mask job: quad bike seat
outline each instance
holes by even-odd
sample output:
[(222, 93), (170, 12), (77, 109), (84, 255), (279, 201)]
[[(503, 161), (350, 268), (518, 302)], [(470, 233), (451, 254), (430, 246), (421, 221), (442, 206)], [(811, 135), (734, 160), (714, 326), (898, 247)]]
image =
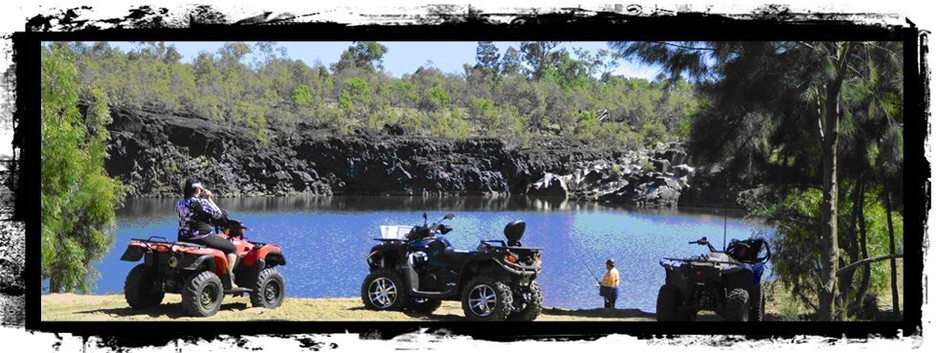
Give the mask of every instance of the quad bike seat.
[(187, 242), (177, 241), (176, 244), (179, 245), (190, 247), (199, 248), (203, 248), (206, 246), (199, 244), (191, 243)]
[(507, 224), (504, 230), (504, 234), (508, 240), (507, 246), (518, 247), (522, 246), (520, 240), (525, 232), (526, 224), (523, 220), (517, 220), (511, 222)]

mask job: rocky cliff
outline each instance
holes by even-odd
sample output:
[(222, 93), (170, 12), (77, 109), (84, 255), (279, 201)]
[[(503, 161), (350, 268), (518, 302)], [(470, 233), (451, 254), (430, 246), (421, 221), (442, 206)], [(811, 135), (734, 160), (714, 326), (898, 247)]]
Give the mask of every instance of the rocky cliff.
[(266, 145), (248, 136), (242, 130), (190, 114), (146, 109), (112, 108), (113, 123), (109, 127), (111, 138), (106, 170), (127, 185), (130, 196), (178, 197), (181, 185), (189, 176), (199, 179), (219, 196), (245, 196), (301, 194), (318, 195), (341, 194), (405, 195), (526, 194), (632, 204), (644, 207), (675, 207), (683, 190), (688, 188), (695, 169), (686, 164), (686, 154), (678, 145), (660, 145), (648, 150), (631, 151), (613, 147), (598, 149), (578, 140), (546, 139), (536, 141), (527, 146), (517, 146), (495, 139), (476, 138), (463, 141), (451, 141), (415, 136), (402, 136), (390, 128), (383, 131), (364, 131), (337, 138), (315, 128), (302, 126), (290, 136), (273, 135)]

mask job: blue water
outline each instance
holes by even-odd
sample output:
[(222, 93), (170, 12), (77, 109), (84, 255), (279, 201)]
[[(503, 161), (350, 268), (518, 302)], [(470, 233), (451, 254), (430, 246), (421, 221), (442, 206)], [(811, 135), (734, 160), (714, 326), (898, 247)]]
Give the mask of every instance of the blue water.
[[(406, 197), (334, 197), (328, 198), (281, 197), (246, 199), (222, 199), (219, 203), (233, 217), (249, 225), (248, 239), (277, 244), (283, 248), (288, 264), (280, 269), (287, 282), (287, 295), (294, 297), (357, 297), (367, 270), (365, 257), (380, 235), (379, 225), (411, 225), (422, 223), (422, 214), (425, 209), (433, 221), (447, 212), (455, 212), (456, 218), (448, 222), (455, 230), (446, 236), (456, 248), (474, 249), (482, 239), (503, 239), (502, 230), (509, 221), (521, 219), (527, 222), (527, 230), (522, 241), (527, 246), (544, 248), (543, 273), (538, 279), (545, 293), (545, 306), (579, 309), (602, 307), (602, 300), (594, 283), (605, 273), (604, 263), (607, 258), (615, 258), (621, 275), (620, 296), (616, 306), (654, 312), (657, 291), (664, 279), (664, 271), (657, 262), (661, 257), (697, 255), (706, 252), (704, 247), (686, 243), (706, 235), (718, 248), (723, 239), (724, 218), (720, 210), (688, 211), (653, 211), (606, 207), (598, 204), (551, 201), (457, 198), (428, 200)], [(94, 294), (121, 293), (125, 276), (135, 264), (118, 260), (130, 239), (163, 236), (174, 241), (177, 226), (171, 200), (129, 200), (119, 212), (115, 247), (96, 267), (102, 276), (97, 280)], [(774, 229), (757, 221), (731, 216), (727, 218), (727, 240), (748, 238), (752, 234), (772, 235)]]

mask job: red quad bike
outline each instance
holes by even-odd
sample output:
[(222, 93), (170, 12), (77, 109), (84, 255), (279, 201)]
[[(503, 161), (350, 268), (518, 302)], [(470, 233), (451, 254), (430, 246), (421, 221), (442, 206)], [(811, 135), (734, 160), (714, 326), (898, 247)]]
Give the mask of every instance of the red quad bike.
[(132, 269), (126, 278), (124, 288), (125, 299), (132, 308), (137, 310), (160, 305), (166, 292), (182, 294), (182, 308), (187, 315), (206, 317), (214, 315), (219, 309), (224, 295), (229, 294), (241, 296), (249, 293), (252, 305), (275, 309), (283, 303), (285, 285), (284, 280), (274, 266), (287, 264), (280, 247), (274, 245), (245, 241), (243, 224), (235, 220), (225, 220), (215, 225), (217, 230), (234, 243), (238, 257), (234, 272), (237, 286), (241, 289), (231, 289), (227, 258), (222, 251), (201, 245), (183, 242), (171, 242), (162, 237), (151, 237), (147, 239), (132, 239), (120, 260), (134, 262), (142, 258), (143, 262)]

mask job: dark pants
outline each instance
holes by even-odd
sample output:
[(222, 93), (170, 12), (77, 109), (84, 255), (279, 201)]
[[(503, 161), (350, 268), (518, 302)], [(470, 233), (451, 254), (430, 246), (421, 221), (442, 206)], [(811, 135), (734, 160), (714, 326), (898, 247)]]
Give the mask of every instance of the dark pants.
[(615, 308), (615, 303), (617, 299), (618, 293), (618, 287), (606, 287), (604, 295), (604, 308)]
[(218, 236), (219, 235), (212, 234), (200, 239), (192, 239), (187, 242), (204, 245), (208, 247), (220, 250), (226, 254), (234, 253), (236, 249), (234, 244), (228, 240)]

